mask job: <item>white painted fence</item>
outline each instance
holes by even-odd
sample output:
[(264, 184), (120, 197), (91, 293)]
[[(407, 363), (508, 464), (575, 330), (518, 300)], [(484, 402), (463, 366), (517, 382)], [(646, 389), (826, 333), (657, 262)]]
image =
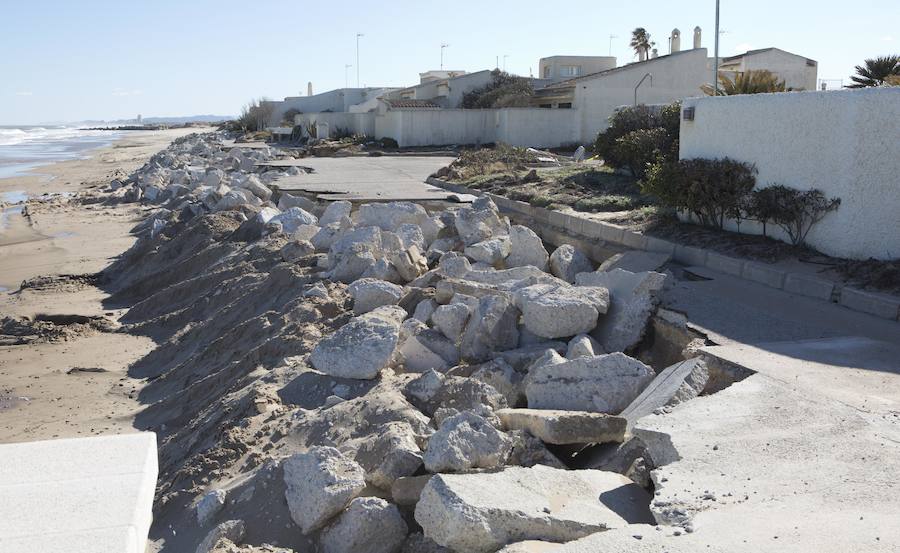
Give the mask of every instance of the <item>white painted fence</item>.
[[(808, 244), (826, 254), (857, 259), (900, 259), (900, 104), (900, 87), (820, 92), (800, 92), (686, 99), (683, 108), (695, 108), (694, 121), (681, 121), (680, 158), (731, 158), (755, 164), (758, 170), (758, 187), (780, 184), (803, 190), (820, 189), (829, 197), (840, 197), (841, 205), (813, 228), (807, 239)], [(761, 227), (751, 222), (742, 222), (740, 232), (761, 233)], [(769, 225), (766, 231), (777, 238), (786, 238)]]

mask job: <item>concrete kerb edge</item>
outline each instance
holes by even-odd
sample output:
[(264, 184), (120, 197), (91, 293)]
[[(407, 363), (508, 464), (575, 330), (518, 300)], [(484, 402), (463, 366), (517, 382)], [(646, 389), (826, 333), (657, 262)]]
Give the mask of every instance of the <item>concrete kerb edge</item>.
[[(848, 309), (895, 321), (900, 321), (900, 298), (864, 291), (849, 287), (840, 287), (829, 281), (801, 273), (788, 272), (761, 263), (730, 257), (708, 249), (680, 245), (658, 238), (627, 230), (616, 225), (581, 217), (568, 213), (546, 209), (506, 198), (498, 202), (499, 195), (486, 194), (493, 199), (501, 211), (516, 213), (517, 219), (530, 219), (535, 226), (552, 228), (534, 229), (541, 237), (554, 244), (599, 241), (610, 245), (659, 253), (671, 253), (676, 261), (697, 265), (794, 294), (839, 304)], [(480, 191), (429, 176), (426, 183), (455, 192), (476, 195), (485, 195)]]

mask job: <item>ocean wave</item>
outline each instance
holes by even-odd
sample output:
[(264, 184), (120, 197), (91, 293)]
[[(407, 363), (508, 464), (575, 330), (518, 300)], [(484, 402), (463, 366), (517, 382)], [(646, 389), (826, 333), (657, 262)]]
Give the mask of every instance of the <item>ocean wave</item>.
[(98, 136), (107, 131), (90, 131), (69, 127), (57, 127), (53, 128), (37, 127), (24, 127), (22, 128), (0, 128), (0, 146), (14, 146), (20, 144), (33, 144), (57, 142), (61, 140), (75, 139), (81, 137)]

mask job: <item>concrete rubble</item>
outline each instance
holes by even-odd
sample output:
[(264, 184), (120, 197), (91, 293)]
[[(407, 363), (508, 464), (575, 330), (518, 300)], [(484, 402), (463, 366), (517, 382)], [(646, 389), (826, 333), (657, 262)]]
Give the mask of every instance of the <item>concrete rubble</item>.
[(271, 186), (286, 170), (255, 163), (290, 156), (275, 148), (222, 148), (220, 134), (181, 138), (110, 192), (116, 201), (140, 201), (156, 209), (131, 250), (104, 272), (116, 300), (132, 306), (122, 319), (129, 331), (151, 334), (160, 345), (130, 370), (149, 381), (140, 398), (149, 405), (137, 421), (161, 434), (160, 485), (157, 491), (155, 537), (165, 552), (195, 549), (203, 541), (227, 540), (246, 548), (269, 544), (295, 551), (494, 551), (523, 540), (566, 542), (633, 524), (670, 523), (671, 517), (651, 517), (650, 456), (639, 475), (620, 457), (606, 464), (621, 470), (572, 470), (574, 456), (589, 447), (635, 448), (629, 428), (695, 401), (706, 383), (704, 363), (686, 360), (675, 368), (652, 367), (639, 360), (666, 274), (603, 269), (572, 245), (548, 248), (530, 228), (512, 224), (486, 196), (468, 205), (450, 204), (322, 202)]

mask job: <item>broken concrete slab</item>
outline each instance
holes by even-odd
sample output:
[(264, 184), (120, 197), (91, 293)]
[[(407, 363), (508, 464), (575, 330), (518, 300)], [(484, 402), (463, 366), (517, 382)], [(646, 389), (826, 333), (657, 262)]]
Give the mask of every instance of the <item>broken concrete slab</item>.
[(494, 352), (517, 348), (519, 336), (517, 325), (519, 311), (507, 297), (488, 295), (479, 299), (477, 307), (472, 314), (461, 338), (460, 349), (460, 357), (474, 361), (482, 361), (490, 359)]
[(465, 207), (458, 210), (454, 223), (457, 231), (464, 244), (469, 245), (494, 237), (508, 234), (508, 227), (505, 221), (500, 218), (496, 205), (488, 198), (483, 196), (475, 200), (470, 207)]
[(498, 553), (696, 553), (700, 551), (707, 553), (730, 553), (736, 550), (717, 545), (708, 539), (700, 544), (682, 539), (681, 531), (677, 537), (670, 531), (661, 531), (658, 527), (645, 524), (634, 524), (620, 528), (593, 534), (570, 542), (557, 544), (532, 540), (515, 543), (501, 549)]
[(611, 297), (609, 309), (604, 317), (599, 321), (596, 329), (591, 333), (607, 352), (628, 351), (634, 348), (644, 336), (648, 321), (658, 303), (658, 294), (662, 288), (666, 278), (664, 274), (652, 272), (632, 273), (619, 268), (608, 272), (598, 272), (582, 273), (576, 276), (576, 284), (580, 286), (597, 286), (607, 288)]
[(226, 498), (226, 491), (222, 489), (214, 489), (203, 495), (196, 505), (196, 509), (197, 521), (200, 526), (204, 526), (213, 519), (218, 512), (224, 507)]
[(627, 420), (630, 427), (641, 418), (668, 407), (673, 407), (678, 404), (696, 397), (702, 392), (708, 382), (708, 372), (705, 362), (697, 357), (679, 363), (665, 369), (654, 378), (634, 401), (629, 404), (619, 415)]
[(329, 336), (320, 340), (308, 358), (315, 369), (333, 376), (360, 379), (373, 379), (391, 361), (399, 336), (400, 325), (407, 315), (405, 311), (398, 306), (382, 306), (364, 315), (356, 317)]
[(365, 488), (365, 471), (359, 464), (347, 458), (339, 451), (332, 447), (317, 446), (304, 453), (295, 454), (283, 461), (285, 488), (285, 495), (292, 519), (305, 535), (321, 527), (332, 517), (343, 510), (347, 504)]
[(623, 442), (626, 429), (626, 420), (622, 417), (590, 412), (561, 410), (525, 409), (502, 409), (495, 412), (506, 430), (526, 430), (544, 442), (557, 445), (614, 442)]
[(456, 342), (461, 336), (470, 315), (470, 308), (466, 305), (462, 303), (451, 303), (444, 305), (438, 306), (431, 315), (431, 319), (435, 327), (443, 333), (447, 338)]
[(567, 409), (612, 414), (618, 414), (630, 404), (650, 382), (655, 375), (652, 369), (638, 360), (618, 352), (594, 357), (584, 357), (557, 364), (545, 364), (531, 369), (526, 380), (526, 393), (529, 408), (540, 409)]
[(591, 357), (603, 354), (603, 350), (599, 343), (590, 336), (586, 334), (579, 334), (570, 340), (567, 346), (565, 357), (568, 359), (575, 359), (581, 357)]
[(419, 500), (421, 492), (433, 475), (429, 474), (423, 474), (425, 475), (401, 477), (395, 480), (391, 488), (391, 496), (395, 503), (402, 506), (414, 506)]
[(211, 553), (216, 550), (216, 546), (221, 541), (226, 540), (230, 542), (240, 542), (243, 538), (245, 534), (245, 523), (241, 520), (229, 520), (221, 523), (208, 532), (196, 549), (194, 553)]
[(460, 552), (487, 553), (513, 542), (530, 539), (548, 541), (568, 541), (606, 530), (622, 527), (630, 523), (645, 523), (651, 520), (647, 507), (651, 497), (646, 492), (621, 475), (599, 471), (569, 471), (536, 465), (530, 468), (508, 467), (499, 472), (455, 475), (443, 474), (434, 476), (424, 488), (415, 512), (416, 521), (422, 526), (425, 536), (444, 546)]
[(319, 550), (323, 553), (398, 553), (408, 533), (408, 528), (397, 507), (380, 498), (371, 497), (353, 499), (348, 507), (333, 524), (323, 531), (319, 540)]
[(502, 432), (493, 427), (486, 419), (470, 411), (466, 411), (445, 419), (439, 428), (429, 439), (424, 456), (424, 463), (427, 470), (432, 473), (465, 471), (474, 468), (495, 468), (504, 464), (512, 448), (512, 440)]
[(466, 246), (464, 251), (465, 255), (474, 261), (484, 263), (495, 267), (510, 255), (510, 241), (508, 237), (504, 236), (501, 237), (493, 238)]
[(322, 226), (333, 223), (338, 223), (345, 217), (350, 217), (352, 209), (352, 203), (348, 201), (342, 200), (338, 201), (330, 202), (326, 207), (319, 219), (319, 225)]

